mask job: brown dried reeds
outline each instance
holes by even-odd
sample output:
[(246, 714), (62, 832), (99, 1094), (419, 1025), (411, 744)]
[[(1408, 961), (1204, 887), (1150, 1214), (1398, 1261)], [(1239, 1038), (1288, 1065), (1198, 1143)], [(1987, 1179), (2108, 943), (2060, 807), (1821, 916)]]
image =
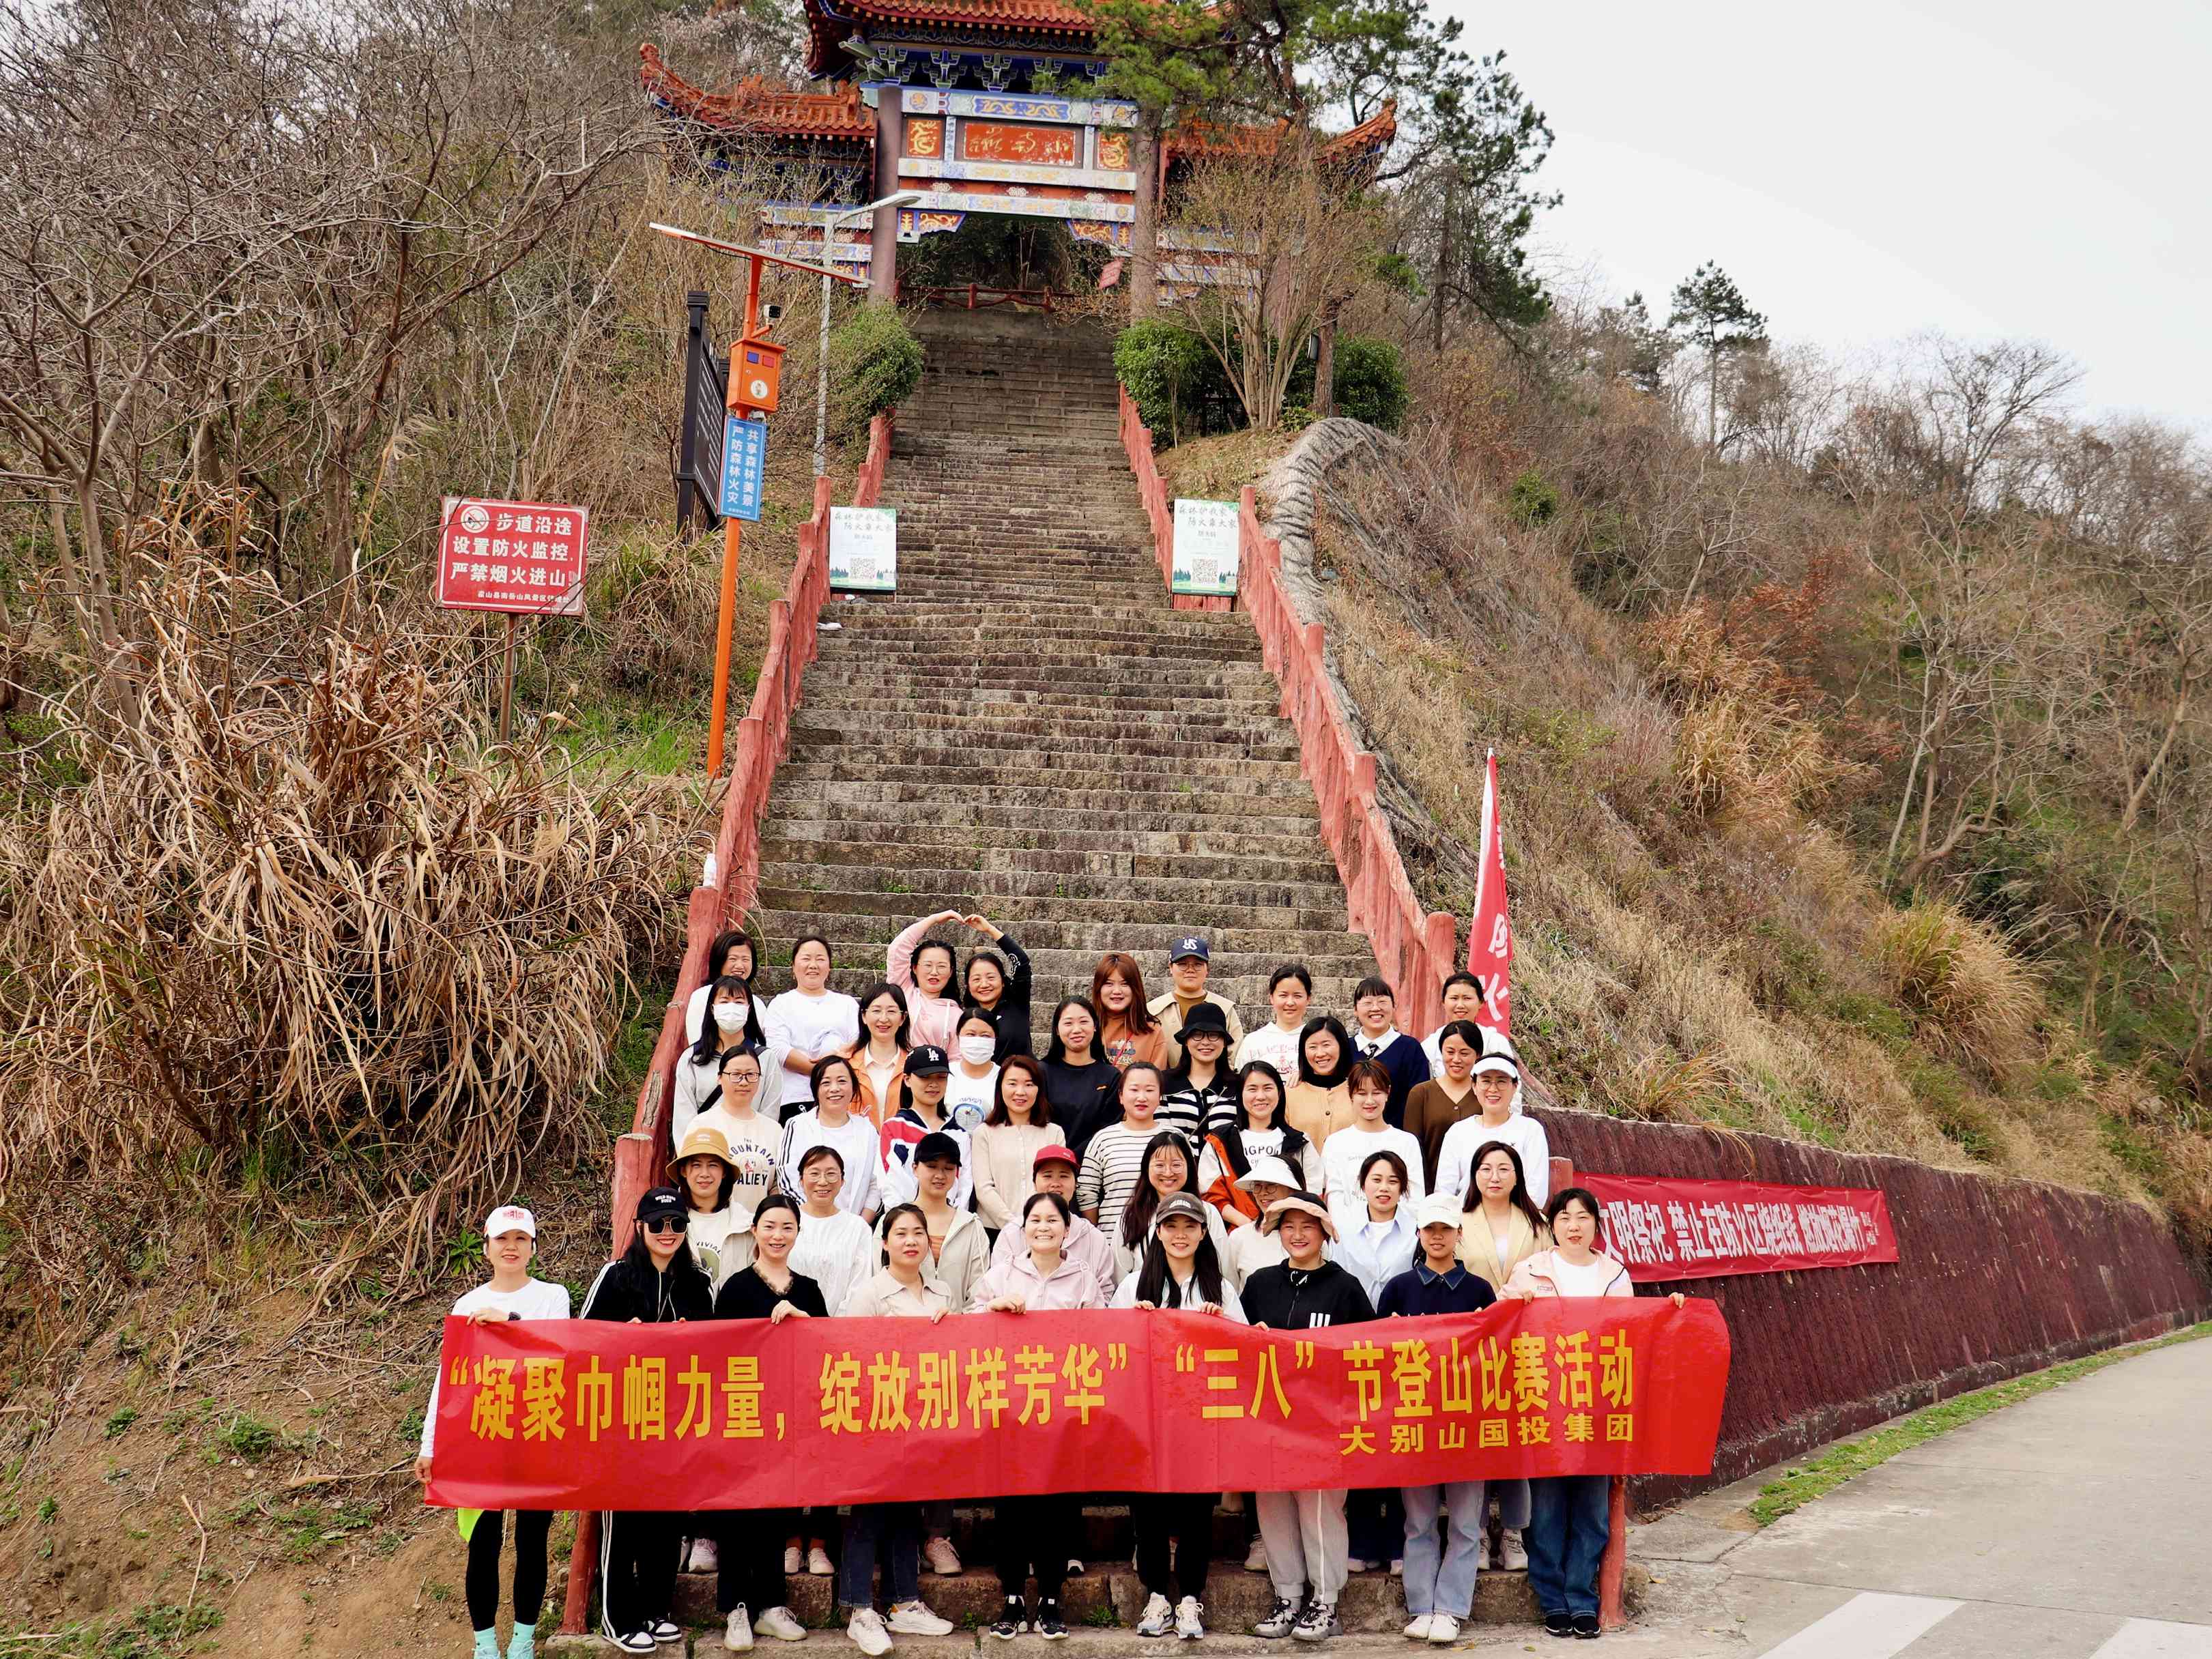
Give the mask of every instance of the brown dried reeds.
[(2044, 1006), (2039, 983), (1995, 928), (1966, 916), (1942, 899), (1923, 898), (1886, 920), (1875, 933), (1875, 947), (1898, 1000), (1917, 1016), (1917, 1035), (1929, 1045), (1978, 1067), (1993, 1080), (2002, 1081), (2033, 1052), (2036, 1021)]
[(130, 666), (137, 722), (100, 725), (93, 712), (55, 705), (82, 781), (0, 826), (0, 1017), (15, 1034), (0, 1050), (9, 1133), (0, 1139), (0, 1199), (32, 1221), (21, 1232), (34, 1253), (56, 1264), (81, 1246), (59, 1196), (84, 1183), (139, 1195), (151, 1214), (165, 1197), (214, 1195), (248, 1179), (258, 1206), (311, 1202), (356, 1221), (335, 1260), (397, 1247), (390, 1284), (434, 1264), (436, 1242), (457, 1216), (520, 1189), (533, 1158), (574, 1156), (598, 1137), (590, 1107), (640, 955), (669, 939), (686, 812), (671, 784), (589, 777), (534, 735), (495, 749), (483, 735), (474, 667), (442, 639), (366, 609), (337, 623), (288, 605), (264, 576), (234, 574), (181, 533), (135, 598), (144, 625)]

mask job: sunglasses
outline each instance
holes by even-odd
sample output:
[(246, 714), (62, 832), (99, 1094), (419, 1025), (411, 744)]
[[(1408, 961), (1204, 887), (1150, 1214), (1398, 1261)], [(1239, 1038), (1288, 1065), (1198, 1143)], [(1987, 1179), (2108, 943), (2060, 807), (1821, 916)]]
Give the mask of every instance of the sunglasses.
[(661, 1217), (641, 1223), (644, 1231), (652, 1234), (672, 1234), (685, 1231), (686, 1223), (682, 1218)]

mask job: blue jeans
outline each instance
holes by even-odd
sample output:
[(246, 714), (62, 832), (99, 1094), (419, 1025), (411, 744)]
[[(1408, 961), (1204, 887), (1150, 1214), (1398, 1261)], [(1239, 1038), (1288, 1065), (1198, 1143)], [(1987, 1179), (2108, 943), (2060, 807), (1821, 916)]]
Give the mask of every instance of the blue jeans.
[(1399, 1488), (1355, 1490), (1347, 1494), (1346, 1511), (1350, 1556), (1385, 1564), (1401, 1556), (1404, 1539), (1404, 1517), (1400, 1506)]
[[(1403, 1589), (1408, 1612), (1415, 1617), (1440, 1612), (1462, 1620), (1469, 1615), (1477, 1580), (1486, 1521), (1485, 1482), (1473, 1481), (1401, 1489), (1404, 1510)], [(1439, 1510), (1446, 1512), (1442, 1537), (1439, 1533)]]
[(1596, 1575), (1609, 1535), (1610, 1477), (1598, 1475), (1541, 1478), (1531, 1480), (1531, 1520), (1522, 1536), (1529, 1559), (1528, 1579), (1544, 1613), (1596, 1614)]
[(1528, 1523), (1530, 1510), (1530, 1483), (1527, 1479), (1493, 1481), (1487, 1483), (1490, 1496), (1498, 1502), (1502, 1528), (1516, 1532), (1524, 1529)]
[(892, 1606), (918, 1599), (922, 1516), (920, 1504), (854, 1504), (845, 1522), (838, 1580), (840, 1602), (853, 1609), (866, 1608), (874, 1606), (873, 1581), (879, 1553), (882, 1556), (887, 1602)]

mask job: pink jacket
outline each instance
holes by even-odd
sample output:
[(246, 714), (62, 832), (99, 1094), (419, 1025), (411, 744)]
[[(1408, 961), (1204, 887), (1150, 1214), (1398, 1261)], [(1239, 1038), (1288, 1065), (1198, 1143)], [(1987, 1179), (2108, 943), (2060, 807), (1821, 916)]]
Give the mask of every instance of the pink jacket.
[(961, 1005), (953, 999), (926, 995), (916, 988), (912, 972), (912, 960), (931, 921), (925, 917), (902, 930), (888, 946), (886, 979), (907, 994), (910, 1039), (915, 1044), (935, 1046), (951, 1051), (957, 1029)]
[(1064, 1255), (1059, 1267), (1048, 1279), (1041, 1277), (1033, 1259), (1025, 1250), (1011, 1260), (994, 1265), (972, 1289), (969, 1304), (970, 1311), (986, 1311), (993, 1301), (1012, 1295), (1022, 1298), (1030, 1311), (1074, 1310), (1104, 1306), (1093, 1271)]
[[(1526, 1290), (1540, 1298), (1559, 1297), (1561, 1294), (1553, 1273), (1554, 1251), (1546, 1249), (1526, 1257), (1514, 1268), (1503, 1294), (1509, 1297)], [(1601, 1295), (1607, 1297), (1632, 1297), (1633, 1289), (1626, 1267), (1598, 1251), (1595, 1261), (1613, 1269)]]

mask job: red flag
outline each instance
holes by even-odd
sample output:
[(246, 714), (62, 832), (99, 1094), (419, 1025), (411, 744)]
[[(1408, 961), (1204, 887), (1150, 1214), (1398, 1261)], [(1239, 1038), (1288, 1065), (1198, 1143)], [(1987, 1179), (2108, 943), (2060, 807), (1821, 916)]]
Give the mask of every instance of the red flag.
[(1123, 267), (1123, 261), (1117, 258), (1109, 261), (1101, 272), (1097, 283), (1098, 289), (1102, 290), (1112, 288), (1118, 283)]
[(1513, 952), (1498, 817), (1497, 767), (1494, 750), (1488, 752), (1480, 825), (1481, 847), (1480, 872), (1468, 939), (1468, 969), (1481, 981), (1487, 1006), (1486, 1023), (1510, 1038), (1511, 1021), (1510, 964)]

